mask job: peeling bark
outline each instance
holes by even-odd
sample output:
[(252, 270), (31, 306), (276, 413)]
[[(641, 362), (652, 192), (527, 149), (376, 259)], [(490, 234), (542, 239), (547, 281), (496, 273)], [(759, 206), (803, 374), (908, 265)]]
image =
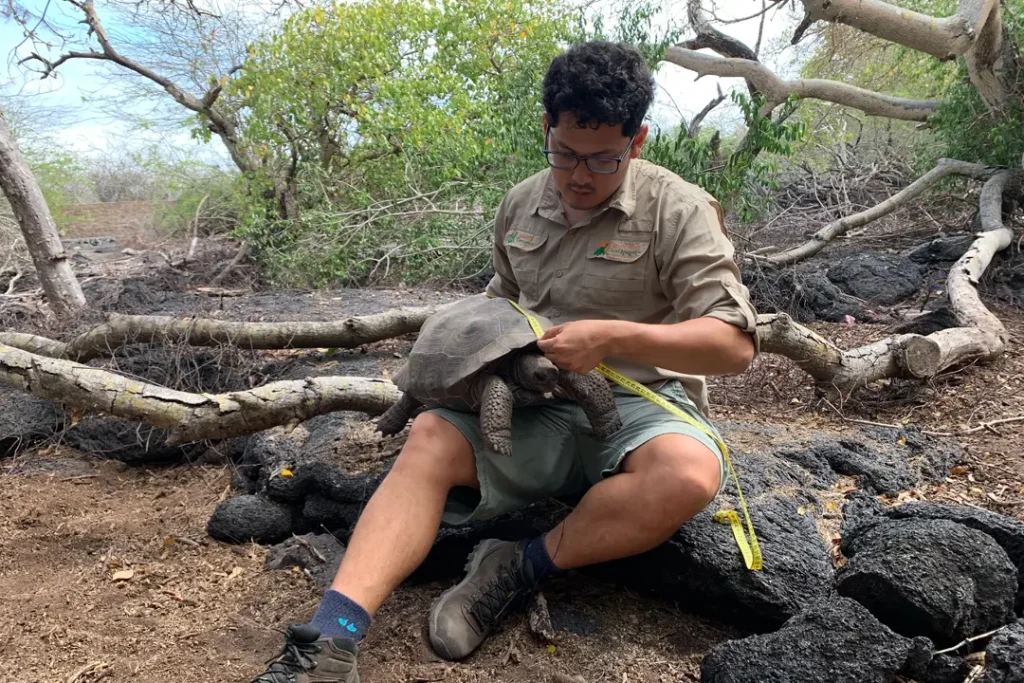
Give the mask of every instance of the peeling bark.
[(888, 199), (864, 211), (834, 221), (817, 232), (806, 242), (798, 246), (760, 259), (776, 266), (791, 265), (806, 259), (820, 252), (828, 243), (852, 229), (860, 227), (878, 219), (909, 203), (942, 179), (950, 175), (959, 175), (985, 180), (993, 171), (982, 165), (943, 158), (934, 169)]
[(341, 410), (360, 411), (372, 416), (383, 414), (402, 394), (389, 380), (354, 377), (324, 377), (274, 382), (251, 390), (214, 395), (180, 392), (154, 384), (133, 380), (111, 372), (68, 361), (41, 356), (0, 344), (0, 384), (4, 384), (79, 410), (102, 413), (137, 421), (170, 430), (167, 446), (209, 439), (220, 439), (246, 435), (281, 425), (294, 425), (318, 415)]
[(940, 101), (935, 100), (917, 100), (886, 95), (847, 84), (825, 79), (804, 79), (785, 81), (759, 62), (743, 59), (717, 57), (674, 45), (666, 50), (664, 57), (666, 61), (696, 72), (698, 76), (741, 77), (746, 79), (768, 100), (760, 115), (765, 116), (793, 95), (800, 99), (812, 98), (839, 104), (860, 110), (869, 115), (912, 121), (926, 121), (934, 112)]
[(57, 316), (66, 317), (88, 306), (86, 300), (69, 262), (52, 217), (41, 190), (25, 159), (13, 137), (6, 120), (0, 111), (0, 189), (6, 197), (18, 222), (34, 264), (48, 304)]
[(426, 319), (445, 306), (430, 307), (393, 309), (382, 313), (327, 322), (236, 322), (205, 319), (185, 319), (166, 316), (147, 316), (111, 315), (108, 322), (78, 336), (66, 344), (34, 335), (19, 333), (0, 333), (0, 343), (34, 353), (83, 362), (109, 354), (122, 346), (145, 343), (182, 343), (194, 346), (232, 345), (241, 349), (352, 348), (418, 331)]

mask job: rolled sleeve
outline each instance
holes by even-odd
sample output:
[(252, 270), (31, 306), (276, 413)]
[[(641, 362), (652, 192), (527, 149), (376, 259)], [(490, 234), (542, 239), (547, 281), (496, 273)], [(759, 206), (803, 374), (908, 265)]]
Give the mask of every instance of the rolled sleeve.
[(692, 201), (680, 208), (672, 230), (663, 237), (656, 255), (663, 290), (671, 301), (678, 321), (710, 316), (733, 325), (750, 334), (755, 344), (755, 353), (761, 352), (756, 327), (756, 311), (749, 297), (749, 291), (742, 283), (739, 270), (733, 258), (734, 248), (727, 235), (719, 203), (711, 201)]
[(507, 194), (498, 207), (495, 217), (492, 257), (494, 273), (485, 290), (487, 295), (518, 301), (519, 295), (519, 287), (509, 260), (505, 244), (507, 232), (507, 204), (509, 200)]

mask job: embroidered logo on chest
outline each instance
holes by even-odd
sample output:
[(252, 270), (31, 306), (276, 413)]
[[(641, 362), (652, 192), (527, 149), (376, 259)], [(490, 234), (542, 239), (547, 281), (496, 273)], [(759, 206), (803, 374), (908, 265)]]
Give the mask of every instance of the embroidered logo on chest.
[(506, 239), (506, 245), (517, 247), (524, 250), (531, 250), (536, 248), (542, 244), (545, 240), (545, 236), (532, 234), (517, 230), (511, 231)]
[(601, 241), (593, 252), (590, 257), (597, 258), (603, 258), (609, 260), (623, 262), (633, 262), (643, 254), (647, 246), (647, 242), (630, 242), (617, 240)]

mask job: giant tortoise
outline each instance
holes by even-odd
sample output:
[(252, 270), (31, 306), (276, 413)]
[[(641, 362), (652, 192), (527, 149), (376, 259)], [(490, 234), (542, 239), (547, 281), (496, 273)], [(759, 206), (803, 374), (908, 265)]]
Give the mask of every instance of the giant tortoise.
[[(585, 375), (558, 368), (539, 351), (535, 334), (526, 317), (505, 299), (477, 295), (448, 306), (430, 317), (421, 328), (407, 361), (393, 377), (393, 381), (403, 393), (402, 398), (379, 418), (376, 429), (387, 436), (400, 432), (411, 418), (424, 409), (439, 407), (479, 413), (481, 432), (487, 449), (506, 456), (512, 455), (512, 408), (566, 398), (578, 402), (588, 419), (596, 436), (605, 438), (618, 430), (622, 425), (608, 381), (595, 370)], [(550, 321), (531, 312), (545, 329), (551, 326)]]

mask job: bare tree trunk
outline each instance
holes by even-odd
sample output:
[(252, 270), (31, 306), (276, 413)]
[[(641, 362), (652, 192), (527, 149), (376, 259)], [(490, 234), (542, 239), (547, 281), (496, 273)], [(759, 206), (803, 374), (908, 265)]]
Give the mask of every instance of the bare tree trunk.
[(110, 315), (107, 322), (79, 335), (65, 343), (26, 333), (0, 332), (0, 343), (33, 353), (83, 362), (106, 355), (126, 345), (145, 343), (182, 343), (194, 346), (210, 346), (229, 345), (245, 349), (352, 348), (418, 331), (426, 319), (449, 304), (442, 306), (392, 309), (381, 313), (333, 321), (287, 322), (242, 322), (157, 316)]
[(97, 412), (142, 422), (172, 431), (166, 445), (246, 435), (281, 425), (294, 425), (319, 415), (341, 410), (360, 411), (372, 416), (383, 414), (402, 394), (389, 380), (357, 377), (324, 377), (274, 382), (251, 390), (216, 395), (187, 393), (127, 378), (118, 374), (68, 361), (41, 356), (0, 344), (0, 383), (80, 410)]
[(0, 113), (0, 187), (7, 198), (20, 227), (32, 258), (49, 305), (57, 316), (66, 317), (87, 306), (83, 292), (72, 270), (47, 204), (35, 178), (15, 141), (4, 116)]

